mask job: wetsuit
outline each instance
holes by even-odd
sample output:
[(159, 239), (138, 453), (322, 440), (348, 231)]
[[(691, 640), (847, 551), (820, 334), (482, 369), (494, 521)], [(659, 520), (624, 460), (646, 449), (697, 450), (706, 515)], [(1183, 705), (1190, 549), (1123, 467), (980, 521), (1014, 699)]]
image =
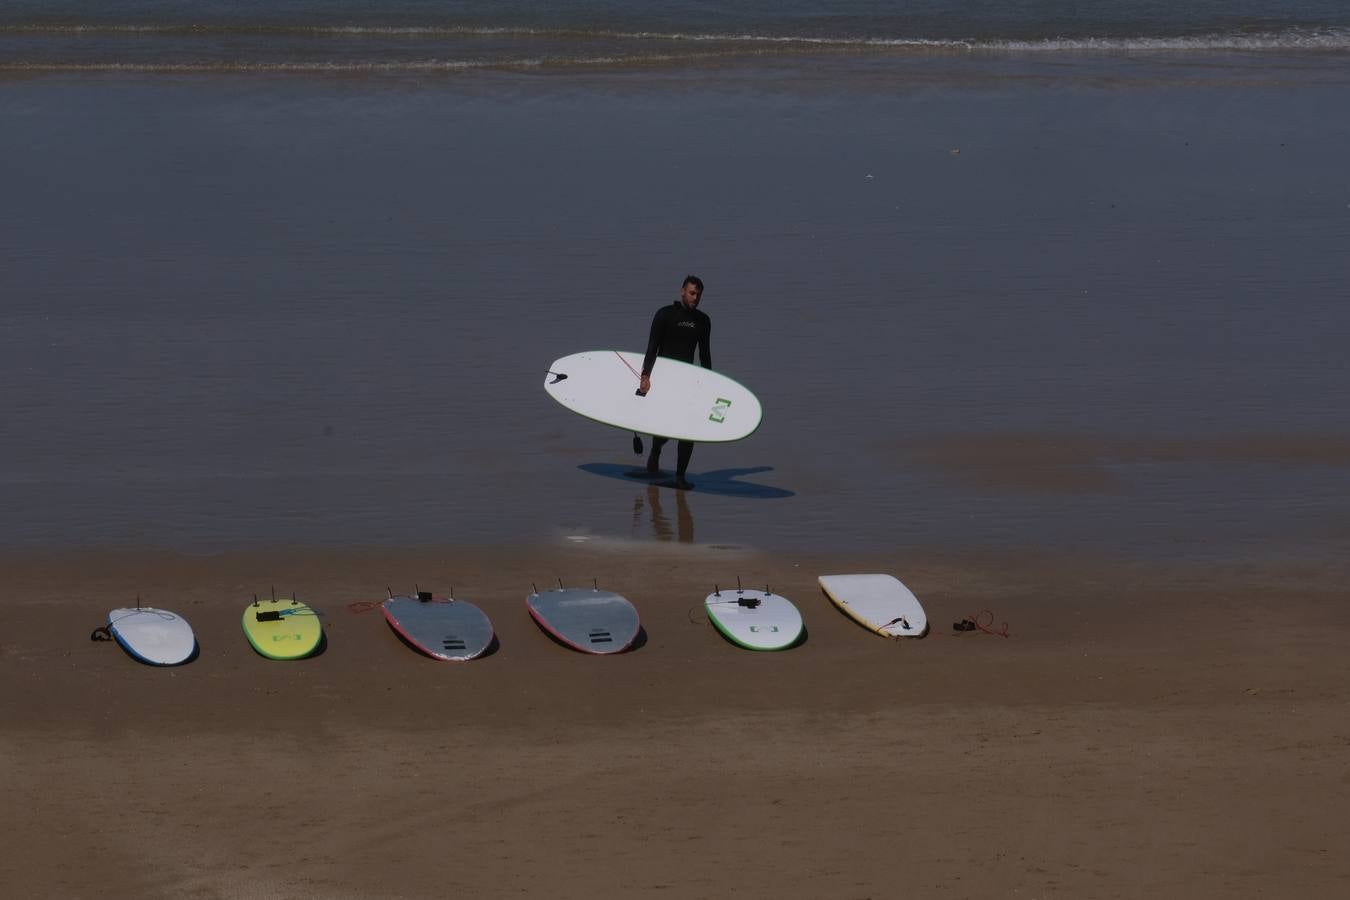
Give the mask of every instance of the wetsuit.
[[(649, 377), (658, 356), (693, 364), (696, 349), (702, 366), (711, 369), (710, 339), (711, 326), (710, 317), (698, 309), (689, 310), (680, 300), (659, 309), (653, 319), (642, 371), (644, 377)], [(694, 441), (678, 441), (676, 480), (683, 480), (693, 451)], [(652, 450), (646, 468), (653, 473), (658, 469), (660, 452), (670, 438), (653, 436)]]

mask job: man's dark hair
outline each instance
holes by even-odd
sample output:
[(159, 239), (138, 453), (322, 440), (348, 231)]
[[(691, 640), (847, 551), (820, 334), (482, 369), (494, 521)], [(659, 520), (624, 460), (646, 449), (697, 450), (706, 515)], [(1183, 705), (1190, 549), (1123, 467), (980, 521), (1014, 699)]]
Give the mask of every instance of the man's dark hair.
[(692, 275), (687, 275), (682, 284), (682, 288), (691, 284), (695, 286), (700, 295), (704, 292), (704, 286), (702, 281), (698, 276)]

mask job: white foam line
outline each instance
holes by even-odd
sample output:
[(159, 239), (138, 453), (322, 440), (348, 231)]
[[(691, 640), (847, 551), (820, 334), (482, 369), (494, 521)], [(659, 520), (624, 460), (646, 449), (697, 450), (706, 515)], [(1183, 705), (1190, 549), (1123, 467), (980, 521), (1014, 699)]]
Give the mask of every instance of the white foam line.
[(1350, 49), (1350, 31), (1338, 32), (1294, 34), (1290, 33), (1274, 33), (1245, 35), (1231, 34), (1215, 34), (1191, 37), (1121, 38), (1061, 38), (1030, 41), (1002, 41), (979, 45), (978, 48), (1016, 52), (1045, 52), (1078, 51), (1094, 52), (1276, 50), (1308, 49), (1341, 50)]
[(436, 72), (496, 69), (531, 69), (549, 67), (575, 67), (629, 65), (680, 61), (706, 57), (714, 54), (693, 55), (568, 58), (534, 58), (503, 60), (439, 60), (384, 62), (300, 62), (278, 63), (220, 62), (178, 63), (0, 63), (0, 72), (59, 73), (91, 72), (188, 74), (195, 73), (289, 73)]
[(1010, 52), (1212, 50), (1350, 49), (1350, 27), (1302, 28), (1250, 33), (1213, 33), (1192, 36), (1058, 37), (1028, 40), (989, 38), (943, 39), (915, 37), (855, 37), (784, 35), (744, 33), (551, 29), (505, 26), (413, 26), (335, 25), (313, 26), (202, 24), (86, 24), (52, 25), (33, 24), (0, 27), (0, 33), (95, 34), (99, 33), (208, 35), (217, 34), (300, 34), (346, 36), (399, 36), (420, 37), (453, 36), (497, 36), (772, 45), (781, 46), (1006, 51)]

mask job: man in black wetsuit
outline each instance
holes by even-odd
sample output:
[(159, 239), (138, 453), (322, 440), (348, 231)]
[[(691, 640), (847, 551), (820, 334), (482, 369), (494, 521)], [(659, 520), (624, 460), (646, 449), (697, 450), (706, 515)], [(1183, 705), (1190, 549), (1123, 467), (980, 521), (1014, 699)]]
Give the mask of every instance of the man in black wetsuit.
[[(703, 290), (703, 283), (697, 276), (689, 275), (683, 282), (679, 300), (658, 310), (653, 319), (643, 365), (639, 390), (644, 396), (652, 386), (650, 376), (658, 356), (693, 363), (696, 348), (703, 368), (711, 368), (710, 341), (711, 324), (709, 316), (697, 309)], [(686, 491), (693, 487), (685, 478), (694, 447), (693, 441), (678, 441), (675, 487)], [(652, 448), (646, 466), (648, 474), (658, 474), (660, 453), (669, 438), (653, 436)]]

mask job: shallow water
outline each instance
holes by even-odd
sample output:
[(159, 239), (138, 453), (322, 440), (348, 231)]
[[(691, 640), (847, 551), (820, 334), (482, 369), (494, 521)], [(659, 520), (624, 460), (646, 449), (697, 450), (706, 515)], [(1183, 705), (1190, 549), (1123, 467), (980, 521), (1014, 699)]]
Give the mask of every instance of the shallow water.
[[(1350, 273), (1350, 136), (1345, 69), (1319, 56), (1196, 56), (965, 60), (951, 78), (909, 64), (824, 57), (816, 67), (770, 61), (721, 70), (355, 78), (159, 74), (45, 75), (0, 82), (4, 212), (0, 219), (1, 546), (12, 549), (135, 544), (204, 552), (242, 546), (531, 541), (573, 535), (810, 549), (1027, 548), (1193, 557), (1339, 553), (1350, 528), (1346, 280)], [(705, 278), (716, 366), (756, 390), (767, 409), (762, 430), (742, 443), (698, 448), (690, 473), (715, 473), (689, 497), (602, 476), (633, 461), (630, 438), (565, 413), (541, 389), (548, 362), (584, 348), (641, 348), (652, 312), (674, 298), (687, 271)], [(762, 491), (715, 490), (732, 476)]]

